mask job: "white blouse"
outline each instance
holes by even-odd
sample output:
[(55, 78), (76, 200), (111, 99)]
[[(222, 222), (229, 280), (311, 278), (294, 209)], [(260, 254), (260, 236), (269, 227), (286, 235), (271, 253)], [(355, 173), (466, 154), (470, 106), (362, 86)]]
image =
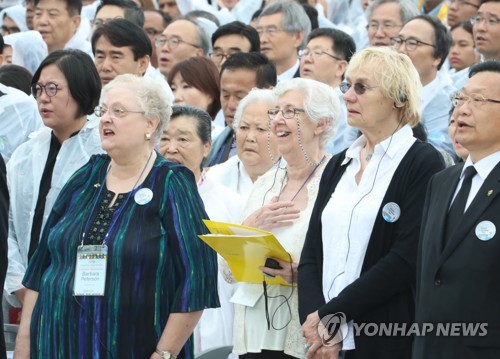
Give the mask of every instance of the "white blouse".
[[(240, 283), (237, 291), (232, 300), (235, 301), (237, 297), (246, 299), (246, 305), (241, 302), (235, 304), (234, 345), (233, 352), (240, 355), (250, 352), (258, 354), (262, 350), (270, 350), (283, 351), (287, 354), (299, 358), (305, 358), (304, 349), (305, 340), (302, 335), (298, 314), (298, 296), (296, 286), (267, 285), (269, 313), (272, 328), (268, 331), (265, 310), (265, 303), (262, 284)], [(272, 232), (291, 256), (294, 263), (299, 261), (312, 210), (318, 193), (320, 179), (324, 169), (331, 156), (327, 154), (326, 159), (318, 168), (306, 185), (308, 193), (308, 202), (306, 207), (291, 227), (273, 229)], [(286, 184), (286, 171), (280, 167), (269, 171), (258, 179), (255, 184), (244, 211), (244, 218), (271, 201), (272, 198), (278, 196), (282, 187)], [(249, 298), (253, 298), (253, 303), (249, 303)]]

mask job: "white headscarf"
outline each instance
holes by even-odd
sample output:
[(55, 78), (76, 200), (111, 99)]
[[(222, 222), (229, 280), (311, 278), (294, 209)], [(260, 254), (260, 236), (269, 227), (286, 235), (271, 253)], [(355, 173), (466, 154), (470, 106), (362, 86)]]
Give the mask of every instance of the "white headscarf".
[(26, 31), (5, 36), (4, 38), (5, 44), (12, 46), (13, 50), (12, 63), (24, 67), (33, 74), (38, 68), (40, 64), (48, 54), (47, 46), (42, 37), (38, 31)]
[(6, 14), (9, 17), (14, 21), (21, 32), (27, 31), (28, 29), (27, 25), (26, 24), (26, 8), (22, 5), (17, 5), (6, 8), (0, 12), (0, 20), (3, 24), (4, 15)]

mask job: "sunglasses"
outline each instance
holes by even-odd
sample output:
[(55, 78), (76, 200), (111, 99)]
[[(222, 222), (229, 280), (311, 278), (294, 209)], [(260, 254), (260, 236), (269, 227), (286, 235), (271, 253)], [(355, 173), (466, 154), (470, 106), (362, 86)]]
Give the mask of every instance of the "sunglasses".
[(348, 92), (351, 87), (355, 88), (354, 89), (354, 92), (358, 95), (364, 95), (367, 90), (372, 89), (378, 87), (376, 86), (371, 86), (371, 87), (361, 83), (356, 83), (353, 85), (347, 82), (342, 82), (339, 87), (341, 92), (344, 94)]

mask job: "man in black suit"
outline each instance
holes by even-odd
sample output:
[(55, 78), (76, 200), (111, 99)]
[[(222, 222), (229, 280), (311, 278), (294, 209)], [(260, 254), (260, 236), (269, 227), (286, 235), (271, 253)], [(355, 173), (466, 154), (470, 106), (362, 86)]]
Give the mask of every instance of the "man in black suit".
[[(435, 329), (424, 336), (418, 336), (414, 342), (413, 359), (444, 358), (500, 358), (500, 114), (500, 61), (486, 61), (471, 67), (468, 81), (464, 88), (454, 96), (458, 126), (456, 140), (471, 152), (465, 163), (447, 169), (435, 175), (429, 183), (423, 217), (419, 253), (419, 265), (417, 273), (417, 298), (416, 319), (418, 323), (432, 323)], [(436, 331), (438, 323), (445, 328), (461, 323), (455, 331)], [(477, 329), (476, 333), (465, 333), (466, 329)]]

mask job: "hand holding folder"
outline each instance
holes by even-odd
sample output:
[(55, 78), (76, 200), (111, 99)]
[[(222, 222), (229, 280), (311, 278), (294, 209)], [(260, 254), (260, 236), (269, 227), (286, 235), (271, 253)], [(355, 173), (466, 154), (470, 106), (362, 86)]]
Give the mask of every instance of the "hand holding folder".
[[(204, 220), (205, 224), (212, 234), (198, 236), (226, 260), (235, 278), (239, 282), (262, 283), (263, 279), (263, 273), (259, 270), (259, 266), (264, 266), (266, 258), (276, 258), (290, 263), (290, 256), (272, 233), (255, 228), (229, 223)], [(276, 278), (266, 278), (267, 284), (277, 284), (288, 285), (286, 281), (281, 277), (277, 276)]]

